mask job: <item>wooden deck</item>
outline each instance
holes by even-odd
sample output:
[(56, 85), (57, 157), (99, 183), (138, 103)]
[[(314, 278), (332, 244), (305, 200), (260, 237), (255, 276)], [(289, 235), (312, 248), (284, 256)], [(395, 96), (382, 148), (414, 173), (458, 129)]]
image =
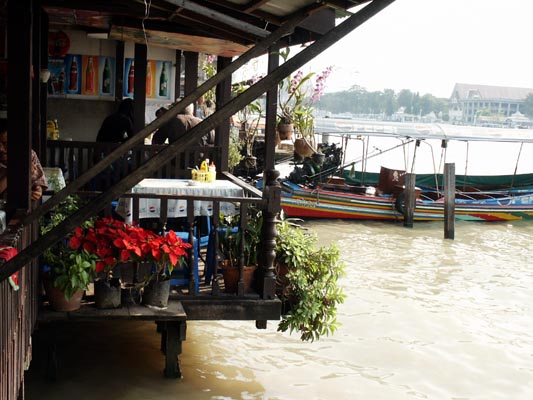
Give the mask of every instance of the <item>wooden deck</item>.
[[(182, 351), (182, 343), (186, 338), (187, 320), (255, 320), (258, 328), (265, 328), (267, 319), (275, 319), (279, 317), (281, 304), (279, 300), (261, 300), (257, 294), (251, 294), (241, 297), (231, 294), (222, 294), (218, 296), (202, 295), (193, 296), (180, 294), (180, 290), (174, 288), (167, 308), (163, 309), (150, 308), (143, 305), (132, 303), (126, 303), (115, 309), (99, 309), (95, 306), (93, 296), (89, 295), (85, 297), (79, 310), (68, 312), (53, 311), (46, 300), (38, 315), (38, 323), (50, 325), (52, 330), (61, 329), (62, 324), (69, 323), (108, 321), (154, 321), (161, 336), (161, 350), (165, 356), (165, 363), (164, 376), (168, 378), (182, 378), (179, 357)], [(56, 380), (58, 368), (67, 366), (60, 366), (57, 354), (57, 348), (62, 345), (54, 339), (59, 335), (51, 334), (48, 341), (49, 353), (47, 371), (48, 379)]]

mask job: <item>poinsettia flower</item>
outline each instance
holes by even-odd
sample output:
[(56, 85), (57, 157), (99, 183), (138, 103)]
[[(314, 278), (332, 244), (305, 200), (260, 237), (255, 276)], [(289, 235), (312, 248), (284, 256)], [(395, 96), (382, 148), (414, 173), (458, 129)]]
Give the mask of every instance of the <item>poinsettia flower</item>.
[(95, 253), (96, 247), (94, 243), (86, 241), (86, 242), (83, 243), (83, 249), (87, 251), (88, 253), (93, 254)]
[(70, 238), (69, 243), (70, 248), (74, 249), (75, 250), (79, 248), (81, 246), (82, 242), (79, 236), (74, 236)]
[(114, 257), (106, 257), (104, 260), (105, 264), (109, 266), (110, 265), (115, 265), (117, 263), (117, 259)]
[(120, 254), (121, 256), (121, 261), (125, 262), (129, 261), (131, 257), (130, 256), (130, 252), (127, 250), (122, 250)]
[(99, 273), (104, 271), (106, 266), (104, 262), (100, 260), (96, 262), (96, 268), (95, 266), (96, 273)]

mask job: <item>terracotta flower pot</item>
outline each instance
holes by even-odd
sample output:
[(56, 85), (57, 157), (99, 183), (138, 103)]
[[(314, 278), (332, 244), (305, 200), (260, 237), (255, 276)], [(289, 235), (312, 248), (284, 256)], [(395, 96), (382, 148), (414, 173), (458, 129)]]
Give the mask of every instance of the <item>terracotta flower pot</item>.
[(291, 123), (279, 123), (277, 126), (277, 130), (279, 134), (281, 140), (286, 140), (291, 138), (294, 132), (294, 125)]
[(294, 141), (294, 151), (298, 154), (303, 157), (310, 157), (316, 152), (308, 142), (305, 138), (299, 138)]
[(64, 292), (50, 284), (46, 287), (45, 291), (51, 307), (56, 311), (68, 312), (78, 310), (81, 306), (81, 302), (84, 292), (83, 288), (76, 291), (70, 299), (66, 299)]
[[(223, 261), (222, 266), (223, 277), (225, 290), (226, 293), (231, 293), (235, 294), (238, 290), (239, 274), (239, 268), (231, 267)], [(244, 292), (248, 293), (252, 292), (252, 285), (254, 273), (258, 266), (246, 266), (243, 270)]]

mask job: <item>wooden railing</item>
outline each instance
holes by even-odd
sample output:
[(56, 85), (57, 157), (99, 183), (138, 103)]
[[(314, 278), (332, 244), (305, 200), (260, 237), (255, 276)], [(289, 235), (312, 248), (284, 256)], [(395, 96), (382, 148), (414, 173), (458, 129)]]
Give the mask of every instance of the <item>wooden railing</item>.
[[(120, 144), (71, 141), (47, 141), (47, 150), (42, 164), (47, 167), (60, 167), (67, 181), (72, 181), (90, 168), (117, 148)], [(102, 191), (121, 179), (142, 164), (166, 145), (137, 145), (127, 155), (123, 156), (85, 186), (82, 190), (97, 191)], [(220, 147), (192, 147), (187, 150), (176, 154), (175, 158), (161, 167), (147, 178), (166, 178), (170, 179), (181, 178), (187, 179), (191, 177), (190, 169), (198, 165), (202, 159), (207, 159), (214, 161), (216, 165), (220, 165)]]
[[(31, 359), (31, 343), (30, 338), (35, 325), (38, 308), (38, 274), (37, 261), (36, 260), (24, 266), (18, 273), (18, 283), (19, 289), (15, 290), (7, 280), (0, 282), (0, 389), (0, 398), (8, 400), (18, 399), (24, 376), (24, 372)], [(0, 237), (0, 247), (8, 246), (17, 248), (19, 251), (28, 245), (36, 236), (35, 226), (25, 226), (15, 222), (19, 219), (16, 215), (11, 221), (6, 231)]]
[[(239, 215), (237, 228), (242, 232), (246, 228), (248, 220), (248, 208), (253, 205), (258, 210), (264, 207), (265, 203), (260, 191), (242, 182), (236, 181), (244, 190), (244, 197), (192, 196), (167, 194), (125, 193), (122, 198), (132, 198), (132, 213), (131, 218), (134, 223), (145, 226), (139, 216), (139, 204), (141, 199), (159, 199), (159, 215), (147, 227), (159, 233), (168, 228), (173, 228), (169, 218), (168, 207), (169, 201), (176, 200), (185, 200), (187, 204), (187, 214), (183, 226), (180, 230), (188, 233), (189, 242), (193, 244), (202, 234), (197, 222), (199, 218), (194, 216), (194, 201), (205, 201), (212, 202), (212, 216), (207, 216), (210, 220), (210, 230), (211, 240), (209, 244), (216, 253), (219, 246), (220, 206), (221, 202), (239, 204)], [(204, 257), (204, 273), (209, 269), (213, 276), (210, 293), (215, 295), (219, 294), (218, 263), (215, 258), (209, 266)], [(190, 267), (189, 276), (188, 293), (192, 295), (198, 294), (197, 289), (196, 275), (194, 270)], [(242, 277), (244, 267), (242, 254), (246, 245), (244, 234), (240, 244), (239, 269), (240, 277)], [(195, 253), (191, 247), (189, 254), (189, 265), (195, 265)], [(243, 296), (245, 292), (241, 291), (238, 295)]]
[[(247, 209), (250, 204), (256, 204), (262, 209), (264, 222), (261, 234), (261, 252), (258, 256), (261, 280), (258, 286), (259, 295), (264, 299), (273, 299), (275, 295), (275, 278), (273, 266), (275, 241), (275, 216), (279, 210), (280, 202), (280, 186), (276, 181), (277, 171), (265, 171), (264, 190), (259, 190), (246, 184), (239, 179), (225, 172), (218, 173), (219, 178), (223, 176), (245, 189), (245, 197), (232, 199), (210, 198), (213, 203), (213, 228), (218, 232), (220, 201), (237, 201), (240, 205), (240, 219), (241, 229), (245, 229), (247, 222)], [(115, 150), (119, 144), (104, 144), (88, 142), (50, 141), (48, 145), (45, 165), (49, 167), (58, 167), (62, 168), (68, 182), (83, 174), (103, 157)], [(100, 191), (111, 203), (111, 197), (106, 189), (121, 179), (125, 182), (141, 168), (143, 163), (162, 150), (165, 146), (140, 145), (134, 147), (128, 152), (84, 186), (83, 190), (91, 192)], [(220, 166), (220, 149), (216, 147), (194, 147), (178, 153), (164, 165), (159, 166), (149, 175), (141, 178), (190, 178), (190, 168), (198, 164), (201, 159), (208, 158)], [(187, 230), (194, 231), (194, 215), (187, 215)], [(163, 210), (160, 217), (160, 227), (164, 224), (167, 211)], [(146, 195), (136, 196), (122, 192), (117, 196), (127, 196), (134, 198), (146, 197)], [(197, 197), (178, 197), (192, 204)], [(213, 294), (219, 293), (216, 284), (218, 279), (214, 279)], [(155, 195), (164, 202), (169, 200), (162, 195)], [(215, 247), (219, 239), (215, 238)], [(87, 215), (87, 210), (80, 211)], [(191, 205), (187, 210), (193, 210)], [(213, 273), (217, 273), (216, 266)], [(196, 292), (191, 290), (191, 294)]]

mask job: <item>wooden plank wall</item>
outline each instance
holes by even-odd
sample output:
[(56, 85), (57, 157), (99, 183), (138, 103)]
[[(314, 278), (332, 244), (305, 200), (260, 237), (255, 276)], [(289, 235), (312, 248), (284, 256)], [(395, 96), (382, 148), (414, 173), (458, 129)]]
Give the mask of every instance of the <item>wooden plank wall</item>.
[[(38, 285), (38, 261), (34, 261), (21, 269), (19, 275), (19, 290), (15, 292), (7, 280), (0, 283), (0, 399), (7, 400), (15, 400), (23, 397), (23, 393), (24, 372), (31, 360), (31, 335), (35, 326), (38, 309), (39, 294)], [(5, 234), (0, 235), (0, 246), (13, 246), (20, 250), (29, 244), (36, 233), (37, 226), (25, 227), (11, 223)]]

